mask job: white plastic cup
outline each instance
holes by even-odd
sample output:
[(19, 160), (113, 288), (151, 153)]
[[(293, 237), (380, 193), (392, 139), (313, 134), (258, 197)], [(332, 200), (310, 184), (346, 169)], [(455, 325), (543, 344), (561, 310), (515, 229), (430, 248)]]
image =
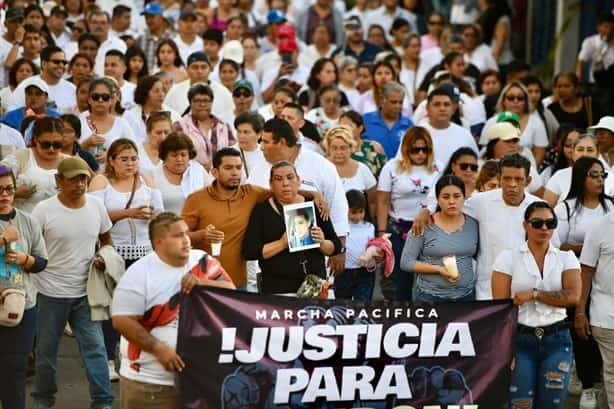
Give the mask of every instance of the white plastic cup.
[(216, 257), (221, 255), (221, 252), (222, 242), (218, 242), (214, 243), (211, 243), (212, 256), (216, 256)]
[(446, 269), (450, 274), (452, 278), (457, 278), (459, 275), (458, 267), (457, 266), (456, 257), (453, 255), (449, 256), (446, 256), (442, 259), (444, 266)]

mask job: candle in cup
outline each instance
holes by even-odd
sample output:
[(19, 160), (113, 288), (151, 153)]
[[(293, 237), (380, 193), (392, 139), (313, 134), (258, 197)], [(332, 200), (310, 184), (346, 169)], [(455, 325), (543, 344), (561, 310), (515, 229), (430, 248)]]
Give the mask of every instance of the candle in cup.
[(216, 257), (221, 255), (221, 252), (222, 242), (214, 242), (216, 243), (211, 243), (212, 256), (216, 256)]
[(459, 275), (458, 267), (457, 266), (456, 257), (453, 255), (449, 256), (447, 256), (442, 259), (444, 266), (446, 269), (450, 274), (452, 278), (457, 278)]

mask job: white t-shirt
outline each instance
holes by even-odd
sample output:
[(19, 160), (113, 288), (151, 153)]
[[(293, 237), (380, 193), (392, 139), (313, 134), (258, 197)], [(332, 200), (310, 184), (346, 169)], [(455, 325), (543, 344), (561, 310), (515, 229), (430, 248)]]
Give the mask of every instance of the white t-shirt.
[(465, 62), (470, 63), (474, 65), (478, 68), (480, 72), (490, 69), (497, 71), (499, 70), (498, 66), (496, 62), (492, 53), (492, 49), (487, 45), (483, 43), (475, 48), (472, 54), (465, 53)]
[(429, 122), (425, 121), (420, 125), (428, 130), (432, 139), (433, 145), (434, 161), (443, 166), (447, 165), (453, 153), (461, 147), (470, 147), (477, 155), (479, 151), (472, 135), (468, 130), (454, 123), (450, 123), (449, 127), (445, 129), (437, 129), (431, 126)]
[(104, 60), (107, 52), (114, 49), (119, 51), (125, 54), (127, 49), (126, 43), (122, 40), (116, 36), (111, 33), (109, 33), (106, 41), (101, 44), (98, 50), (95, 62), (94, 72), (99, 76), (104, 76)]
[(434, 186), (439, 177), (440, 173), (437, 171), (431, 173), (424, 166), (412, 166), (410, 173), (400, 173), (397, 168), (400, 161), (399, 158), (394, 158), (385, 164), (380, 173), (379, 181), (377, 190), (391, 193), (390, 202), (389, 216), (396, 220), (413, 221), (420, 210), (428, 205), (427, 200), (428, 193)]
[(121, 106), (125, 109), (129, 109), (135, 105), (134, 98), (134, 92), (136, 88), (136, 84), (128, 81), (124, 81), (124, 83), (121, 88)]
[(365, 221), (358, 223), (349, 223), (350, 230), (346, 240), (346, 257), (345, 268), (352, 269), (361, 268), (358, 264), (358, 260), (366, 251), (368, 241), (375, 237), (375, 228), (373, 224)]
[[(214, 96), (212, 107), (212, 112), (216, 117), (221, 118), (226, 117), (233, 114), (235, 107), (231, 92), (227, 88), (215, 81), (210, 81), (208, 84), (213, 92)], [(189, 107), (189, 103), (187, 95), (191, 85), (189, 79), (173, 85), (169, 91), (164, 101), (164, 105), (168, 106), (182, 116), (185, 111)]]
[[(5, 124), (0, 124), (0, 145), (2, 145), (4, 150), (4, 146), (10, 146), (14, 148), (14, 150), (19, 149), (25, 148), (25, 144), (24, 139), (20, 133), (16, 130), (9, 126)], [(6, 152), (3, 151), (1, 155), (6, 156)]]
[(606, 69), (614, 63), (614, 40), (607, 43), (600, 38), (599, 33), (586, 38), (582, 43), (581, 49), (578, 55), (578, 59), (584, 62), (592, 62), (590, 73), (590, 80), (594, 82), (594, 75), (593, 77), (595, 62), (600, 61)]
[(342, 184), (345, 191), (346, 192), (353, 189), (361, 191), (366, 191), (377, 185), (377, 182), (374, 176), (368, 167), (362, 163), (358, 161), (358, 166), (356, 172), (353, 177), (347, 178), (341, 178)]
[[(0, 61), (6, 61), (8, 55), (13, 45), (7, 41), (0, 35)], [(8, 86), (8, 78), (9, 80), (8, 71), (4, 66), (4, 63), (0, 68), (0, 87), (4, 87)]]
[(605, 203), (608, 211), (606, 212), (600, 203), (595, 209), (588, 208), (582, 205), (576, 210), (577, 199), (571, 199), (567, 201), (567, 208), (562, 200), (555, 208), (555, 213), (558, 219), (557, 234), (561, 243), (566, 243), (572, 245), (583, 245), (587, 232), (591, 230), (595, 223), (602, 219), (606, 214), (614, 211), (614, 205), (611, 200), (606, 199)]
[[(121, 138), (126, 138), (136, 142), (137, 141), (130, 126), (127, 121), (119, 117), (115, 117), (112, 128), (107, 133), (99, 135), (105, 138), (104, 148), (108, 149), (115, 140)], [(87, 119), (90, 114), (88, 110), (78, 115), (81, 122), (81, 136), (80, 140), (83, 141), (90, 137), (93, 133), (93, 131), (88, 125), (88, 121)]]
[(177, 34), (174, 39), (175, 42), (179, 50), (180, 55), (183, 63), (187, 65), (187, 60), (190, 55), (195, 52), (203, 51), (203, 42), (202, 38), (197, 35), (191, 45), (184, 42), (181, 38), (179, 34)]
[[(547, 147), (549, 144), (548, 138), (545, 126), (538, 113), (535, 111), (529, 115), (526, 126), (520, 137), (520, 144), (531, 149), (533, 146), (540, 147)], [(482, 131), (480, 138), (480, 145), (487, 145), (488, 141), (487, 134), (487, 129), (496, 123), (498, 114), (488, 119)]]
[(612, 233), (614, 230), (614, 213), (610, 213), (598, 221), (586, 235), (579, 263), (596, 269), (592, 279), (592, 287), (590, 295), (591, 299), (590, 306), (590, 324), (597, 327), (610, 329), (614, 329), (614, 315), (611, 310), (614, 303), (614, 236)]
[(44, 271), (31, 275), (35, 286), (38, 291), (46, 296), (68, 298), (78, 298), (86, 295), (86, 287), (90, 264), (94, 256), (99, 235), (106, 233), (111, 229), (112, 223), (102, 202), (97, 198), (86, 194), (86, 202), (83, 207), (76, 209), (66, 207), (61, 203), (56, 195), (37, 204), (32, 213), (41, 226), (48, 253), (48, 262)]
[[(58, 83), (54, 85), (47, 84), (49, 89), (48, 103), (55, 103), (56, 107), (55, 110), (61, 113), (68, 113), (73, 111), (77, 105), (76, 100), (76, 87), (71, 83), (61, 78)], [(14, 90), (9, 103), (9, 110), (20, 108), (25, 106), (25, 90), (24, 81)], [(40, 80), (40, 75), (37, 76)]]
[(572, 179), (572, 167), (567, 167), (556, 172), (548, 181), (546, 185), (546, 189), (558, 195), (558, 204), (565, 200), (570, 191)]
[[(493, 271), (512, 276), (511, 289), (511, 297), (520, 292), (529, 291), (535, 288), (544, 291), (558, 291), (562, 289), (562, 283), (563, 271), (575, 269), (580, 270), (580, 264), (572, 251), (562, 251), (550, 245), (544, 261), (543, 272), (542, 276), (533, 255), (529, 250), (526, 241), (517, 248), (503, 250), (497, 257), (493, 265)], [(567, 316), (566, 309), (552, 306), (534, 300), (526, 303), (519, 307), (518, 318), (518, 323), (524, 325), (532, 327), (544, 327), (564, 320)]]
[[(205, 253), (200, 250), (190, 250), (189, 262), (184, 267), (173, 267), (165, 263), (153, 252), (134, 263), (123, 275), (115, 290), (112, 306), (112, 316), (143, 316), (145, 312), (157, 305), (163, 305), (169, 302), (170, 298), (179, 292), (182, 277), (194, 267)], [(148, 384), (153, 384), (174, 386), (174, 373), (167, 371), (153, 354), (142, 351), (137, 359), (132, 362), (128, 357), (128, 341), (122, 336), (120, 344), (121, 358), (120, 374), (131, 380)], [(151, 331), (151, 335), (167, 346), (174, 350), (177, 342), (178, 317), (165, 326), (154, 327)], [(129, 366), (138, 363), (140, 370), (136, 371)]]

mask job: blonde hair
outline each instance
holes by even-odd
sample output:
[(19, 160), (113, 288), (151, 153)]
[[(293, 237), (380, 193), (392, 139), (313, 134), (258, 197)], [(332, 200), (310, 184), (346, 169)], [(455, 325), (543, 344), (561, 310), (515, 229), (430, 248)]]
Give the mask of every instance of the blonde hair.
[(348, 126), (344, 125), (337, 125), (332, 127), (326, 132), (325, 136), (325, 140), (327, 148), (328, 149), (333, 140), (337, 139), (341, 139), (350, 146), (350, 150), (354, 151), (353, 150), (356, 146), (356, 141), (353, 135), (352, 131)]
[(424, 141), (428, 150), (425, 166), (429, 172), (434, 172), (434, 168), (433, 164), (434, 160), (433, 145), (431, 136), (426, 128), (418, 126), (413, 126), (407, 130), (403, 138), (400, 148), (401, 157), (399, 159), (397, 170), (402, 173), (406, 173), (410, 172), (413, 165), (410, 156), (410, 150), (416, 142), (420, 140)]
[(496, 104), (496, 111), (499, 113), (505, 111), (504, 106), (504, 100), (507, 94), (511, 88), (519, 88), (523, 93), (525, 97), (525, 108), (524, 113), (527, 114), (533, 111), (528, 91), (524, 84), (517, 81), (513, 81), (505, 86), (502, 90)]

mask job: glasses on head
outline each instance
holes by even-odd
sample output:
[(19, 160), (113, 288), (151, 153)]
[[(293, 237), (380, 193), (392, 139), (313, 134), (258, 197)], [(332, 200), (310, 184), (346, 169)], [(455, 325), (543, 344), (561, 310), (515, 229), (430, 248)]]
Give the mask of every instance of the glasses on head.
[(458, 164), (459, 168), (463, 171), (467, 171), (469, 169), (474, 172), (477, 172), (479, 167), (478, 166), (477, 164), (469, 163), (460, 163)]
[(413, 154), (423, 153), (427, 154), (430, 152), (430, 148), (426, 147), (413, 147), (410, 149), (410, 153)]
[(251, 96), (251, 93), (248, 91), (237, 91), (232, 95), (236, 98), (239, 98), (244, 97), (242, 98), (247, 98)]
[(528, 221), (532, 228), (536, 229), (540, 229), (545, 225), (548, 230), (551, 230), (556, 228), (558, 224), (557, 219), (553, 218), (547, 219), (537, 218), (533, 218)]
[(523, 95), (506, 95), (505, 99), (510, 102), (516, 101), (521, 102), (525, 101), (525, 96)]
[(598, 178), (605, 179), (606, 179), (608, 175), (608, 172), (604, 171), (598, 171), (594, 170), (588, 172), (588, 176), (594, 179), (600, 179)]
[(64, 65), (68, 64), (68, 61), (60, 59), (53, 59), (49, 61), (57, 65)]
[(106, 93), (98, 94), (100, 93), (92, 93), (91, 96), (90, 96), (93, 101), (100, 102), (100, 101), (107, 102), (110, 100), (111, 96), (110, 94)]
[(47, 141), (39, 141), (38, 144), (42, 150), (48, 150), (52, 148), (55, 150), (63, 149), (64, 143), (60, 141), (53, 142)]
[(211, 104), (212, 102), (212, 100), (207, 98), (194, 98), (192, 101), (193, 104), (203, 104), (203, 105), (207, 104)]
[(15, 193), (15, 186), (11, 185), (7, 185), (5, 186), (0, 186), (0, 195), (6, 193), (7, 195), (11, 195)]

